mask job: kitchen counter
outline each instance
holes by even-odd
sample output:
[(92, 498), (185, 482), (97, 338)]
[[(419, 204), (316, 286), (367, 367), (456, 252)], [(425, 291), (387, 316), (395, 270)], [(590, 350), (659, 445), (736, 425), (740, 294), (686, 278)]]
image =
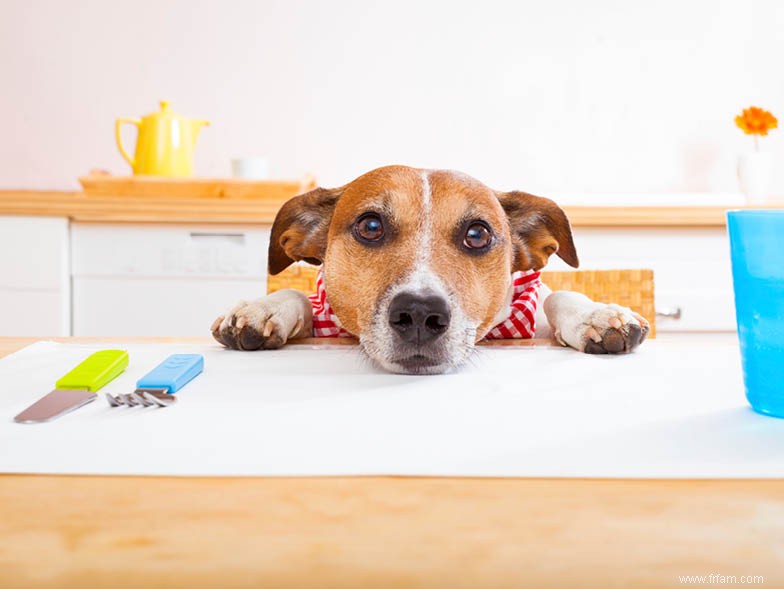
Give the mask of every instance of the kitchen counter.
[[(675, 480), (495, 479), (405, 477), (238, 478), (0, 475), (0, 586), (7, 587), (249, 587), (253, 586), (428, 587), (577, 587), (678, 586), (680, 575), (762, 575), (766, 586), (782, 586), (781, 528), (784, 511), (784, 480)], [(0, 337), (0, 357), (33, 340)]]
[[(279, 190), (264, 198), (249, 198), (235, 199), (214, 197), (186, 198), (180, 196), (165, 198), (145, 196), (129, 197), (87, 195), (76, 192), (0, 190), (0, 215), (65, 217), (77, 222), (180, 223), (271, 224), (280, 206), (298, 192), (296, 182), (287, 190)], [(684, 205), (672, 205), (674, 198), (662, 199), (666, 204), (658, 207), (654, 198), (637, 199), (628, 198), (634, 205), (620, 204), (620, 199), (597, 201), (604, 204), (577, 204), (570, 198), (562, 199), (556, 196), (556, 201), (562, 203), (573, 226), (580, 227), (724, 227), (727, 208), (745, 208), (739, 199), (683, 198)], [(765, 206), (783, 208), (784, 203), (780, 201)]]
[(295, 188), (287, 193), (277, 194), (269, 198), (247, 199), (202, 198), (192, 199), (179, 197), (167, 198), (138, 197), (90, 196), (75, 192), (0, 191), (0, 215), (65, 217), (78, 222), (131, 223), (205, 223), (272, 224), (279, 207), (298, 192)]

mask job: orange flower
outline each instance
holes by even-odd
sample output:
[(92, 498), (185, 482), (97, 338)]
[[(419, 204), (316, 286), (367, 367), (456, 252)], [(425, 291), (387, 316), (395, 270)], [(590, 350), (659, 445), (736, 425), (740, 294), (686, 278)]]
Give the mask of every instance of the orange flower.
[(735, 121), (736, 125), (747, 134), (763, 136), (767, 135), (769, 130), (777, 128), (778, 122), (776, 118), (769, 112), (761, 108), (753, 106), (743, 110), (742, 115), (736, 116)]

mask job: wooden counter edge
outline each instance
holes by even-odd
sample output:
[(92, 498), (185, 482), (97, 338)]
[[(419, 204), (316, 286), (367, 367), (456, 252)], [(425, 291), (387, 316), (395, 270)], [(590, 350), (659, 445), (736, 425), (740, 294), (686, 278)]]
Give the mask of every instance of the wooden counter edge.
[[(59, 216), (82, 222), (188, 223), (271, 224), (279, 207), (294, 194), (270, 199), (258, 198), (186, 198), (182, 197), (160, 198), (147, 196), (137, 197), (86, 196), (78, 192), (0, 190), (0, 215), (39, 216)], [(676, 207), (668, 206), (584, 206), (564, 205), (573, 227), (724, 227), (726, 210), (755, 207), (691, 206)], [(784, 203), (769, 203), (768, 208), (783, 208)]]

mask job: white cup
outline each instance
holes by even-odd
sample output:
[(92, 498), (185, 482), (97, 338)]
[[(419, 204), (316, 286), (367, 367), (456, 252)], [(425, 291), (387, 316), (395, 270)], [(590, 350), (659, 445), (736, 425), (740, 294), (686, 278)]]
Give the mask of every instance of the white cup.
[(266, 158), (258, 157), (245, 157), (243, 158), (235, 158), (231, 160), (232, 176), (235, 178), (261, 180), (269, 179), (269, 162)]

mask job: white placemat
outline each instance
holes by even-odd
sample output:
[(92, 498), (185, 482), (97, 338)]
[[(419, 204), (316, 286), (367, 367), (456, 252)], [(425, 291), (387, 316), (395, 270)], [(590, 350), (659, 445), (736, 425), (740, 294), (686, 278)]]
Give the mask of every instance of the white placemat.
[(126, 345), (132, 361), (127, 371), (103, 390), (113, 393), (132, 391), (136, 380), (171, 353), (204, 353), (206, 371), (178, 394), (179, 402), (172, 408), (110, 408), (104, 398), (48, 424), (16, 424), (11, 418), (52, 388), (56, 379), (93, 351), (114, 346), (38, 343), (0, 361), (0, 472), (159, 475), (435, 475), (557, 477), (784, 477), (784, 421), (757, 415), (748, 407), (743, 394), (737, 345), (723, 338), (717, 342), (650, 341), (630, 356), (591, 356), (556, 348), (481, 348), (467, 368), (453, 374), (434, 376), (402, 376), (383, 373), (370, 365), (356, 348), (296, 346), (269, 352), (235, 352), (208, 345)]

